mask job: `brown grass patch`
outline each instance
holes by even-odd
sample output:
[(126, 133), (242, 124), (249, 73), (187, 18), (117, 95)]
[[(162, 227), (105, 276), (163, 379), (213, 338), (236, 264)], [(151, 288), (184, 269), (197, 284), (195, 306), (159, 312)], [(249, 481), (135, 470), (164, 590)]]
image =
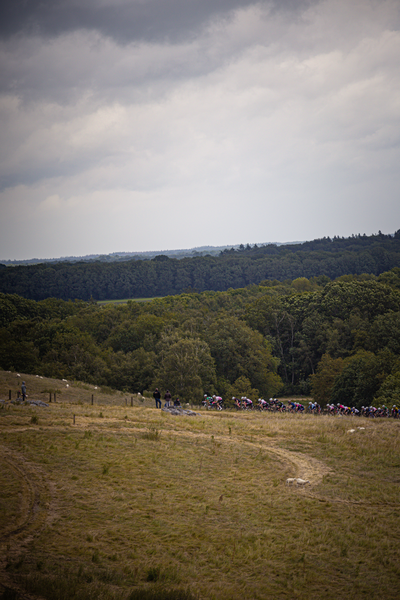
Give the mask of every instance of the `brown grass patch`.
[[(135, 407), (125, 406), (118, 394), (99, 408), (83, 401), (62, 401), (40, 410), (14, 404), (0, 412), (1, 442), (9, 460), (0, 477), (3, 513), (0, 518), (2, 528), (23, 522), (30, 503), (29, 486), (40, 495), (39, 505), (47, 510), (47, 519), (32, 520), (26, 530), (12, 536), (0, 549), (5, 558), (2, 583), (23, 588), (50, 600), (65, 598), (88, 599), (168, 598), (229, 600), (236, 598), (328, 599), (361, 597), (395, 599), (400, 595), (399, 566), (400, 449), (398, 442), (400, 422), (389, 420), (370, 421), (352, 418), (258, 413), (201, 413), (196, 417), (175, 417), (138, 402)], [(312, 485), (306, 489), (287, 488), (285, 479), (294, 476), (310, 479)], [(350, 435), (347, 430), (361, 425), (367, 428)], [(12, 469), (12, 456), (22, 469)], [(38, 424), (32, 422), (33, 413), (39, 416)]]

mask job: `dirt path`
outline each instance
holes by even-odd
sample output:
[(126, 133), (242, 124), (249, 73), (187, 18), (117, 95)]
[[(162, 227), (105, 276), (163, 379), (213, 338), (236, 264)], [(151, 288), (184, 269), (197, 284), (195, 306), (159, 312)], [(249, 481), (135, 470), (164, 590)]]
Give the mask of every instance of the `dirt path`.
[(312, 486), (319, 484), (327, 473), (331, 472), (330, 468), (322, 462), (308, 455), (301, 453), (279, 448), (273, 445), (261, 445), (265, 450), (278, 456), (282, 461), (287, 462), (293, 465), (294, 469), (293, 477), (301, 478), (309, 481)]

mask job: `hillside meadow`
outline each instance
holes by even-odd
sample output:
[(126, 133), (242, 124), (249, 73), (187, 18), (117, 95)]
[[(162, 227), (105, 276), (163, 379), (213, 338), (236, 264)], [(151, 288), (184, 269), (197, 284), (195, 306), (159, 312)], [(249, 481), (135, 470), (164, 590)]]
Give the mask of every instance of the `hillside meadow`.
[[(2, 461), (0, 476), (0, 594), (2, 598), (43, 598), (47, 600), (145, 600), (149, 599), (172, 600), (291, 599), (397, 599), (400, 594), (400, 485), (400, 420), (373, 420), (351, 417), (235, 412), (206, 412), (194, 406), (197, 416), (173, 416), (154, 408), (153, 401), (81, 384), (22, 375), (27, 383), (29, 399), (54, 400), (47, 408), (13, 403), (21, 380), (16, 373), (0, 372), (0, 442)], [(304, 487), (286, 486), (286, 478), (300, 477), (311, 482)]]

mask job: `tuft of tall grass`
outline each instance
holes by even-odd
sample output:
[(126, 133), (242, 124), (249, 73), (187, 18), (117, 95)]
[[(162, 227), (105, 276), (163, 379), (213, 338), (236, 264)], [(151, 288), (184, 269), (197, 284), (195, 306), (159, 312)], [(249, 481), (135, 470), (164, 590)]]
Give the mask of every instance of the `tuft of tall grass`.
[(169, 565), (164, 567), (158, 566), (152, 566), (147, 569), (146, 574), (146, 582), (170, 582), (179, 583), (180, 579), (176, 567)]
[(9, 587), (5, 587), (3, 592), (1, 596), (0, 595), (0, 600), (20, 600), (20, 596), (17, 591)]
[(146, 440), (159, 441), (161, 437), (161, 431), (155, 427), (148, 427), (148, 430), (142, 433), (141, 437)]
[(170, 589), (158, 586), (151, 588), (138, 588), (134, 590), (128, 595), (127, 600), (199, 600), (199, 596), (191, 591), (190, 589), (181, 588), (175, 589)]
[(80, 577), (71, 573), (49, 574), (34, 573), (23, 577), (21, 581), (26, 591), (50, 600), (97, 600), (100, 598), (103, 600), (125, 600), (126, 594), (120, 591), (104, 586), (101, 582), (95, 581), (83, 574)]

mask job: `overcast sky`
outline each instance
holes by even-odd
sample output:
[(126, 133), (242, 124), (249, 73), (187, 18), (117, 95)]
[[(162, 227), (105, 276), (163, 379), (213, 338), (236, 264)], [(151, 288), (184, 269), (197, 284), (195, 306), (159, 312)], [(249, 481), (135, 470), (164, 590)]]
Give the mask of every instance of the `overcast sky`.
[(188, 248), (197, 246), (303, 240), (336, 235), (391, 233), (400, 228), (400, 0), (132, 0), (3, 0), (0, 18), (0, 259), (43, 258), (103, 253)]

